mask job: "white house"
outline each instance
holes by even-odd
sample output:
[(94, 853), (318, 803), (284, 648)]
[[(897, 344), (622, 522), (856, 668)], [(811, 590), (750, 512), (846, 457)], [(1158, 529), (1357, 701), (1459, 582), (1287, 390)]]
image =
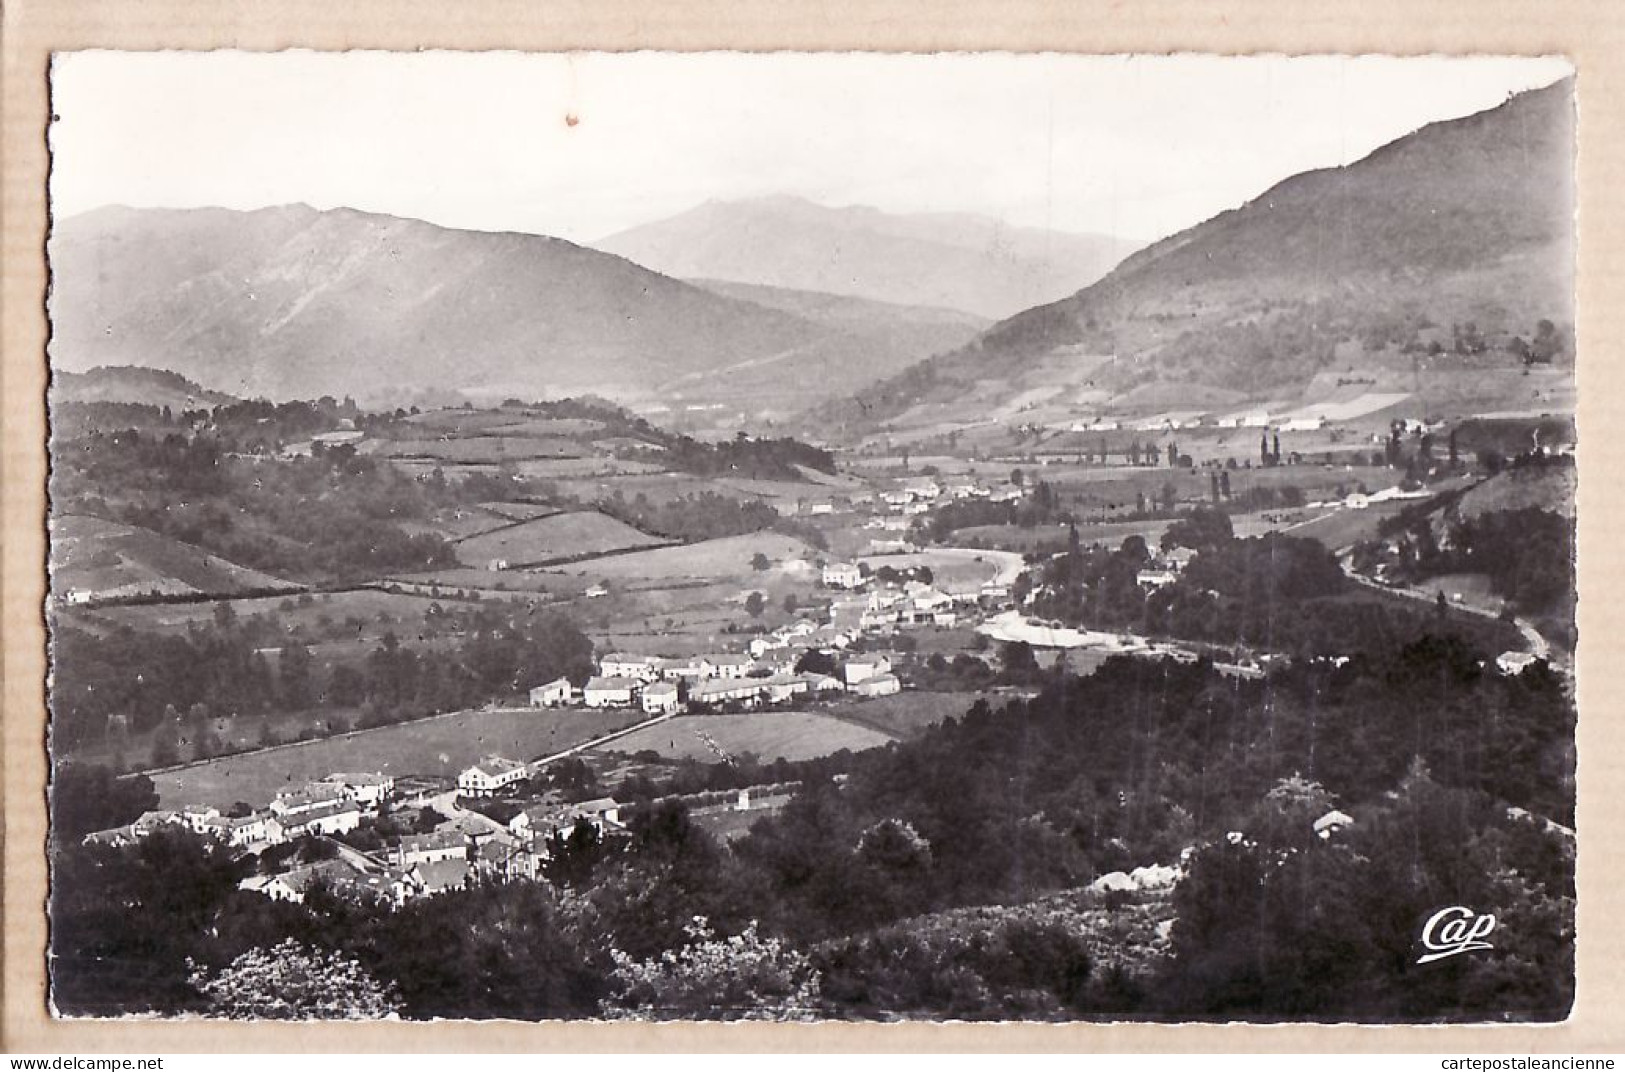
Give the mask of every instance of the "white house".
[(299, 788), (278, 792), (270, 805), (271, 812), (280, 819), (295, 817), (303, 813), (335, 804), (346, 799), (343, 787), (339, 784), (324, 782), (313, 782)]
[(882, 673), (877, 675), (865, 678), (851, 686), (852, 691), (864, 697), (876, 697), (896, 694), (901, 691), (901, 682), (896, 676), (890, 673)]
[(267, 817), (264, 813), (254, 813), (244, 817), (218, 816), (206, 822), (204, 831), (229, 847), (245, 847), (270, 841), (266, 823)]
[(185, 823), (194, 833), (201, 834), (206, 832), (211, 821), (220, 817), (219, 809), (209, 805), (195, 804), (190, 804), (183, 807), (180, 813)]
[(709, 655), (705, 657), (705, 663), (710, 667), (710, 677), (721, 679), (740, 679), (747, 676), (753, 664), (751, 657), (745, 654), (730, 654)]
[(457, 830), (444, 828), (421, 834), (403, 835), (395, 851), (394, 858), (397, 865), (403, 868), (416, 864), (432, 863), (451, 859), (466, 858), (468, 853), (468, 842), (463, 833)]
[(1505, 676), (1515, 676), (1519, 674), (1541, 660), (1532, 653), (1525, 652), (1508, 651), (1497, 657), (1496, 664), (1499, 671)]
[(555, 833), (569, 834), (579, 820), (585, 819), (601, 834), (620, 825), (619, 812), (622, 805), (612, 798), (600, 798), (573, 804), (544, 804), (525, 809), (513, 818), (508, 825), (509, 832), (521, 838), (546, 838)]
[(364, 809), (376, 809), (390, 794), (395, 786), (393, 777), (381, 773), (357, 772), (353, 773), (333, 773), (322, 779), (323, 783), (338, 786), (346, 798), (355, 802)]
[(822, 581), (827, 586), (844, 589), (854, 589), (862, 586), (863, 578), (859, 568), (855, 563), (839, 562), (826, 565), (822, 572)]
[(571, 692), (571, 687), (567, 678), (561, 677), (547, 683), (529, 689), (529, 704), (534, 707), (550, 707), (563, 705), (568, 702)]
[(657, 656), (620, 653), (609, 653), (600, 660), (600, 674), (605, 677), (631, 678), (646, 681), (655, 680), (659, 675), (659, 665), (661, 661)]
[(677, 685), (671, 682), (661, 681), (646, 686), (642, 692), (642, 706), (645, 712), (652, 714), (665, 714), (677, 712), (680, 703)]
[(460, 773), (457, 782), (459, 793), (471, 796), (488, 796), (500, 789), (523, 779), (527, 776), (529, 768), (526, 764), (493, 755), (484, 758), (476, 764)]
[(1342, 811), (1334, 810), (1328, 812), (1315, 821), (1313, 825), (1313, 830), (1318, 837), (1324, 840), (1329, 838), (1354, 823), (1354, 819)]
[(619, 676), (598, 676), (590, 679), (583, 690), (583, 699), (586, 706), (593, 708), (624, 707), (632, 705), (636, 693), (640, 686), (640, 681), (631, 677)]
[(691, 681), (711, 676), (712, 668), (706, 657), (698, 655), (661, 658), (656, 662), (656, 671), (659, 678), (670, 680), (686, 680)]
[(883, 655), (859, 655), (847, 660), (841, 669), (843, 681), (849, 688), (871, 678), (889, 673), (892, 667), (889, 659)]
[(359, 826), (362, 816), (361, 808), (353, 801), (343, 800), (336, 803), (305, 811), (282, 821), (283, 838), (292, 838), (307, 834), (334, 835), (348, 832)]
[(781, 703), (792, 699), (796, 696), (806, 694), (809, 690), (809, 683), (804, 677), (795, 675), (776, 675), (759, 681), (763, 695), (768, 702)]
[(690, 701), (706, 704), (718, 704), (728, 702), (753, 703), (760, 699), (764, 692), (763, 679), (728, 679), (704, 681), (695, 686), (689, 693)]
[(1177, 580), (1178, 576), (1177, 572), (1171, 569), (1142, 569), (1136, 573), (1136, 583), (1143, 588), (1157, 589), (1173, 583)]

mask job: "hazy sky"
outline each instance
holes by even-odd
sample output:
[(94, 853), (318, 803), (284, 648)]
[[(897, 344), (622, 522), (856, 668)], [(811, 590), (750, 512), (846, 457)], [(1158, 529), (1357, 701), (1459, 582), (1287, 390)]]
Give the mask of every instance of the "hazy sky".
[(301, 201), (323, 208), (345, 205), (477, 229), (530, 231), (586, 241), (711, 200), (789, 193), (831, 205), (866, 204), (893, 211), (971, 211), (1022, 224), (1153, 240), (1244, 202), (1289, 174), (1349, 162), (1427, 122), (1469, 114), (1571, 73), (1556, 59), (1109, 57), (962, 55), (359, 53), (82, 53), (58, 55), (53, 72), (52, 193), (55, 210), (65, 216), (102, 205), (255, 207)]

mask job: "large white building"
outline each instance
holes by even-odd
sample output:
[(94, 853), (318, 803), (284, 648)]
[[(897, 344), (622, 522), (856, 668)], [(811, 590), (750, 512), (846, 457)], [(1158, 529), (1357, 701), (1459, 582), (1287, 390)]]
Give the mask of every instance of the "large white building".
[(526, 778), (529, 770), (526, 764), (493, 755), (485, 757), (476, 764), (460, 773), (457, 782), (459, 792), (471, 796), (489, 796), (504, 787)]
[(631, 706), (642, 682), (638, 679), (624, 676), (598, 676), (589, 680), (583, 690), (583, 699), (586, 706), (594, 708), (624, 707)]
[(854, 589), (862, 586), (863, 578), (859, 568), (855, 563), (840, 562), (827, 564), (822, 570), (822, 581), (826, 586), (844, 589)]

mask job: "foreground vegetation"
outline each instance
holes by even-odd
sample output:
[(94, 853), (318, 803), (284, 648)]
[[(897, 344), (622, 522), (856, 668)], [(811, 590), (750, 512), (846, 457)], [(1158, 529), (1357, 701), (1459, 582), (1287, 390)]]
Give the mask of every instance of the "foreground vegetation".
[[(1449, 638), (1426, 637), (1391, 659), (1300, 666), (1255, 683), (1223, 677), (1207, 665), (1113, 659), (1088, 678), (1053, 673), (1039, 696), (995, 710), (984, 702), (909, 741), (841, 759), (843, 779), (827, 761), (795, 771), (804, 787), (789, 806), (728, 848), (711, 839), (674, 803), (639, 806), (625, 842), (561, 846), (555, 883), (482, 886), (390, 910), (314, 894), (299, 906), (235, 890), (248, 866), (177, 833), (118, 850), (60, 844), (56, 859), (56, 1001), (68, 1013), (226, 1011), (206, 984), (244, 957), (291, 940), (365, 970), (409, 1017), (748, 1016), (1043, 1018), (1102, 1016), (1423, 1020), (1561, 1018), (1572, 998), (1573, 842), (1545, 821), (1572, 823), (1572, 707), (1558, 678), (1538, 666), (1513, 679), (1482, 671), (1478, 653)], [(1494, 951), (1426, 967), (1414, 965), (1418, 927), (1439, 906), (1461, 903), (1509, 922)], [(1173, 891), (1123, 898), (1080, 892), (1096, 875), (1153, 863), (1184, 869)], [(1354, 820), (1334, 837), (1318, 838), (1311, 824), (1335, 806)], [(1166, 942), (1146, 942), (1147, 929), (1170, 919)]]

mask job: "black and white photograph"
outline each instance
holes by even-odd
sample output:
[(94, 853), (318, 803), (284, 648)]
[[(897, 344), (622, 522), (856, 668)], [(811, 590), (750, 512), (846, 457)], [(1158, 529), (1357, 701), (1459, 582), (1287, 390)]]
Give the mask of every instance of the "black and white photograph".
[(1576, 67), (1563, 57), (1009, 53), (58, 51), (49, 63), (48, 1010), (58, 1020), (1544, 1024), (1568, 1020), (1576, 995)]

